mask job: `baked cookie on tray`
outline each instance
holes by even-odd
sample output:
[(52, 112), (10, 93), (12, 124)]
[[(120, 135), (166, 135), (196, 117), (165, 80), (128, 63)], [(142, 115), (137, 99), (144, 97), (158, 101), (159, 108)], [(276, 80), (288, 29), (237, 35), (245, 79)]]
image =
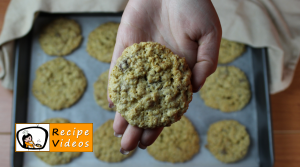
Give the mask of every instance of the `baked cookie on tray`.
[(181, 58), (177, 55), (172, 53), (171, 50), (158, 43), (150, 42), (142, 42), (138, 44), (134, 44), (123, 51), (122, 56), (118, 58), (117, 62), (111, 72), (109, 83), (109, 96), (116, 107), (116, 111), (120, 113), (122, 117), (126, 119), (129, 124), (143, 128), (154, 128), (158, 127), (169, 126), (179, 120), (188, 108), (192, 98), (191, 72), (184, 58)]
[(121, 138), (118, 138), (114, 136), (113, 131), (114, 133), (113, 126), (113, 120), (108, 120), (108, 121), (101, 125), (93, 134), (93, 150), (94, 154), (99, 160), (107, 162), (119, 162), (129, 157), (133, 154), (134, 151), (131, 151), (129, 154), (125, 155), (121, 154), (119, 150), (121, 145)]
[(250, 145), (250, 139), (249, 135), (246, 130), (246, 127), (234, 120), (224, 120), (211, 124), (207, 133), (207, 143), (206, 147), (216, 158), (222, 162), (227, 163), (231, 163), (235, 162), (244, 158), (247, 153), (249, 145)]
[(111, 111), (115, 111), (115, 108), (110, 108), (108, 107), (109, 103), (107, 99), (107, 90), (108, 80), (109, 70), (107, 70), (107, 71), (101, 74), (98, 79), (94, 84), (94, 96), (95, 100), (99, 106), (100, 106), (106, 110)]
[(222, 38), (219, 51), (219, 56), (218, 63), (220, 64), (224, 64), (232, 62), (234, 60), (238, 57), (242, 55), (246, 48), (244, 44), (232, 41), (227, 40), (223, 38)]
[(199, 152), (200, 145), (200, 141), (199, 136), (192, 124), (185, 116), (182, 116), (181, 120), (173, 124), (169, 127), (164, 128), (162, 132), (153, 144), (147, 148), (148, 153), (152, 156), (157, 160), (162, 161), (173, 162), (171, 163), (184, 162), (190, 160), (193, 156)]
[(64, 56), (69, 54), (80, 45), (82, 39), (80, 26), (76, 21), (69, 19), (64, 18), (60, 18), (53, 21), (44, 27), (39, 37), (39, 42), (42, 48), (46, 54), (53, 56)]
[(200, 94), (206, 105), (213, 108), (218, 109), (224, 112), (231, 112), (240, 110), (246, 106), (249, 101), (251, 97), (250, 85), (246, 76), (239, 68), (232, 66), (218, 66), (216, 71), (212, 75), (207, 78), (205, 83), (201, 89)]
[(56, 58), (45, 63), (40, 66), (36, 71), (36, 76), (33, 82), (32, 92), (35, 97), (43, 104), (54, 110), (58, 110), (69, 107), (75, 103), (81, 97), (85, 90), (87, 83), (85, 76), (81, 69), (74, 63), (63, 58)]
[(113, 53), (116, 40), (117, 33), (119, 25), (119, 23), (109, 22), (104, 24), (103, 24), (98, 27), (89, 34), (88, 39), (87, 48), (87, 52), (93, 57), (103, 62), (110, 63), (112, 58)]
[(47, 119), (41, 123), (69, 123), (71, 122), (67, 119), (63, 118), (56, 117), (58, 118), (51, 118)]
[[(57, 165), (66, 164), (73, 160), (72, 159), (76, 158), (81, 155), (81, 152), (34, 152), (37, 157), (46, 163), (50, 165)], [(51, 118), (41, 122), (44, 123), (70, 123), (70, 121), (66, 119), (62, 118)]]

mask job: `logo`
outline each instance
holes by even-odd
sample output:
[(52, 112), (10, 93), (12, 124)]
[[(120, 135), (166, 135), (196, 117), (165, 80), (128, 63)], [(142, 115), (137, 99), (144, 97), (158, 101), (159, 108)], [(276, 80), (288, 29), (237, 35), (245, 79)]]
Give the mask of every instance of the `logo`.
[(15, 123), (15, 152), (32, 152), (36, 151), (51, 152), (93, 152), (93, 123), (51, 123), (29, 124), (23, 124)]
[(49, 151), (49, 124), (16, 124), (16, 141), (15, 145), (16, 147), (16, 151), (26, 152), (35, 151)]

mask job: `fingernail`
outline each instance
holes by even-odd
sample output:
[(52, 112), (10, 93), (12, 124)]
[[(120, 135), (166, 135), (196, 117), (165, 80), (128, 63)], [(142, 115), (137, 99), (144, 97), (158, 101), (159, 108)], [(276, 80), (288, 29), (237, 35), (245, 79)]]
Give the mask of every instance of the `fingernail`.
[(124, 155), (130, 154), (128, 153), (131, 151), (127, 151), (122, 148), (120, 148), (120, 153)]
[(109, 102), (109, 106), (108, 104), (109, 108), (113, 108), (114, 106), (114, 104), (110, 103)]
[(114, 136), (120, 138), (122, 137), (122, 134), (118, 134), (114, 132)]
[(138, 147), (142, 149), (146, 149), (148, 147), (143, 145), (144, 144), (139, 143)]

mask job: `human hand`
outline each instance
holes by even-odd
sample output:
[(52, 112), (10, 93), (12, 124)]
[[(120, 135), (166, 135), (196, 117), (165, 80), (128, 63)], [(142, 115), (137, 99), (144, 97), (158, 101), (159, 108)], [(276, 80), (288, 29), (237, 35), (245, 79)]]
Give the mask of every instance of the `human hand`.
[[(185, 58), (192, 72), (192, 81), (193, 91), (197, 93), (205, 81), (206, 77), (213, 73), (217, 67), (219, 47), (222, 34), (221, 26), (217, 14), (210, 0), (205, 0), (145, 0), (130, 0), (127, 5), (122, 17), (118, 32), (113, 57), (111, 63), (110, 72), (115, 65), (118, 57), (120, 57), (125, 48), (135, 43), (150, 41), (161, 43), (178, 55)], [(149, 129), (143, 129), (130, 125), (117, 111), (116, 113), (113, 127), (116, 136), (123, 137), (121, 141), (121, 147), (120, 152), (125, 154), (129, 151), (135, 149), (138, 144), (140, 148), (144, 149), (153, 143), (161, 132), (163, 128)], [(108, 100), (111, 107), (113, 104), (108, 95)]]

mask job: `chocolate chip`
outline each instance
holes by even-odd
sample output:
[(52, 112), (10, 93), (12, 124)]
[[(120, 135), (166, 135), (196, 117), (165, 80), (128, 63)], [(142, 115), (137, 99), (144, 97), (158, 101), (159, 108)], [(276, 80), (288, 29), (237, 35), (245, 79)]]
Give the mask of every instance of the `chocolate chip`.
[(150, 101), (149, 103), (148, 101), (147, 107), (150, 108), (154, 107), (155, 103), (154, 101)]
[(119, 65), (119, 68), (123, 71), (128, 68), (127, 59), (123, 60)]
[(179, 147), (177, 147), (177, 150), (181, 151), (181, 148)]
[(220, 78), (224, 78), (228, 76), (229, 75), (229, 71), (228, 68), (224, 68), (226, 69), (224, 71), (220, 71), (220, 76), (221, 74)]
[(239, 82), (245, 82), (247, 80), (243, 79), (239, 79)]
[(220, 153), (224, 155), (228, 154), (227, 153), (226, 149), (222, 149)]

